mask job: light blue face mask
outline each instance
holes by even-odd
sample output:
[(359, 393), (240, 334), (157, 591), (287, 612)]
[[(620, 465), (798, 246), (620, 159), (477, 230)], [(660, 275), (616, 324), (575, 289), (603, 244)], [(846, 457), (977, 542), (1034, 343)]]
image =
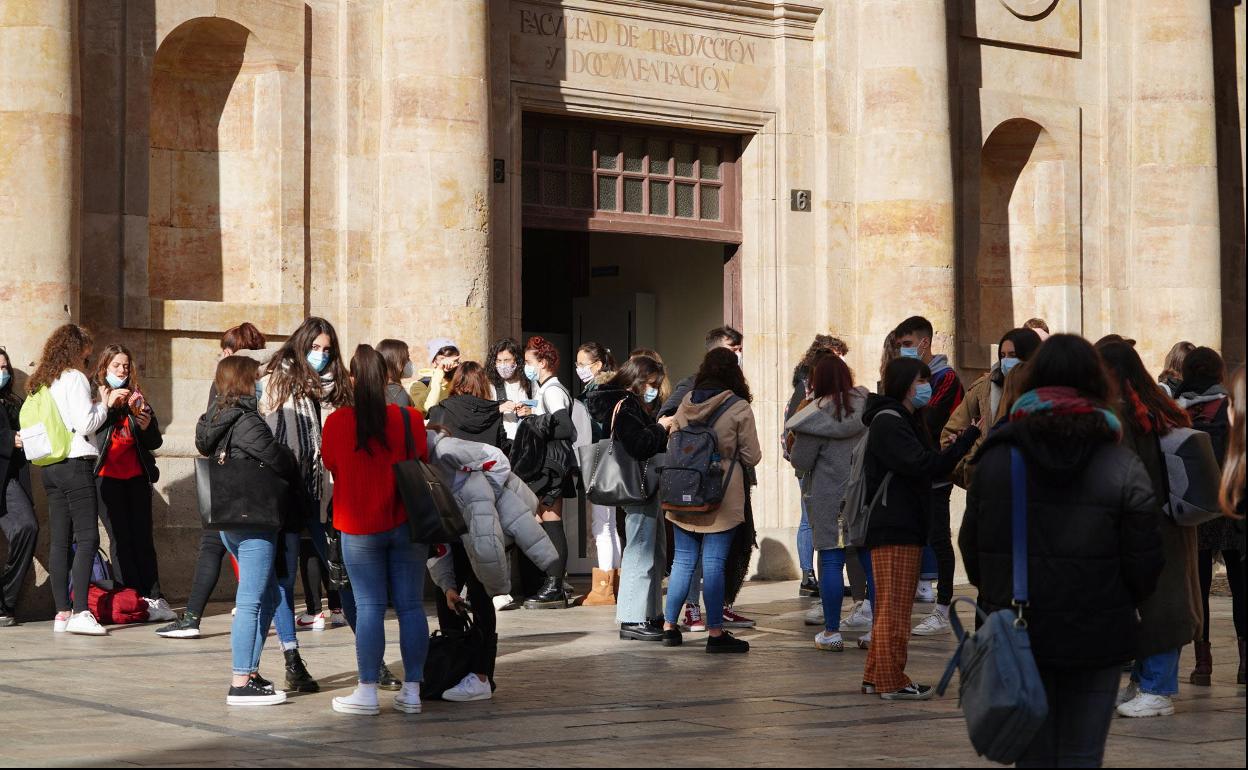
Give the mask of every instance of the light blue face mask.
[(128, 381), (128, 378), (118, 378), (110, 373), (106, 375), (106, 380), (109, 386), (113, 389), (119, 389), (125, 386)]
[(1005, 357), (1000, 359), (1000, 368), (1002, 375), (1006, 375), (1021, 362), (1021, 359), (1014, 357)]
[(262, 398), (263, 392), (263, 388), (260, 380), (257, 380), (255, 384), (255, 397), (259, 402)]
[(330, 357), (328, 352), (324, 351), (319, 351), (313, 350), (308, 353), (306, 359), (308, 363), (318, 374), (323, 372), (329, 363)]
[(644, 403), (650, 404), (655, 401), (659, 394), (658, 389), (648, 386), (643, 396)]
[(6, 369), (0, 369), (0, 388), (4, 388), (8, 385), (12, 378), (10, 372)]
[(920, 358), (919, 349), (916, 347), (902, 347), (900, 350), (900, 356), (904, 358), (912, 358), (916, 359)]
[(911, 402), (915, 409), (919, 409), (925, 406), (930, 402), (932, 394), (932, 388), (930, 383), (920, 383), (915, 386), (915, 392)]
[(536, 367), (527, 363), (524, 368), (524, 373), (527, 379), (534, 382), (538, 381), (539, 373)]

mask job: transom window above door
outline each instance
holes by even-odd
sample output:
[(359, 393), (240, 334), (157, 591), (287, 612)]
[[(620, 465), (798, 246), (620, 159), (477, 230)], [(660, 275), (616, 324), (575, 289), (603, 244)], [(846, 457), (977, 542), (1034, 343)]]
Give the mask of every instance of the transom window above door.
[(737, 138), (732, 136), (673, 132), (636, 125), (601, 124), (530, 115), (525, 118), (522, 142), (522, 196), (526, 226), (663, 234), (729, 242), (740, 242), (739, 198), (737, 178)]

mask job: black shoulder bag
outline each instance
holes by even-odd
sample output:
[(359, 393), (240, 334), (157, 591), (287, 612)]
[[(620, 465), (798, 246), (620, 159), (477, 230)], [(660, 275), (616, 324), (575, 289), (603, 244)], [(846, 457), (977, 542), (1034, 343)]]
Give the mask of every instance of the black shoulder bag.
[(277, 531), (282, 528), (292, 497), (291, 485), (288, 480), (280, 476), (264, 463), (251, 457), (231, 458), (229, 452), (233, 431), (233, 427), (212, 457), (195, 459), (198, 498), (203, 528), (213, 530), (242, 530)]
[(415, 543), (432, 544), (457, 542), (469, 530), (449, 487), (430, 465), (417, 456), (411, 422), (406, 410), (402, 410), (405, 431), (406, 459), (393, 465), (396, 487), (406, 511), (411, 541)]

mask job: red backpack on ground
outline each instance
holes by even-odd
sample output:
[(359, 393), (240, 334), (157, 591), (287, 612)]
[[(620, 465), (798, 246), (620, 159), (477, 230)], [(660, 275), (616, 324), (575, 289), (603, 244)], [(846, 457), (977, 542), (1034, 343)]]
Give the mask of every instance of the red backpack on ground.
[(138, 592), (131, 588), (108, 589), (92, 584), (89, 589), (88, 607), (101, 625), (122, 625), (148, 622), (148, 604)]

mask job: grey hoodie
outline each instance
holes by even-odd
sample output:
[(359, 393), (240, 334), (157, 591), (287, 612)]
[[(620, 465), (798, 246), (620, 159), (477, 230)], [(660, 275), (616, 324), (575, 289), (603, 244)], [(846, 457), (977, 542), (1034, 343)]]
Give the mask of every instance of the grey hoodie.
[(850, 412), (837, 420), (834, 405), (822, 399), (813, 402), (786, 422), (785, 430), (794, 432), (790, 461), (800, 475), (803, 500), (813, 532), (815, 549), (824, 550), (838, 547), (838, 520), (840, 507), (849, 478), (852, 451), (867, 430), (862, 421), (868, 393), (864, 387), (852, 390), (849, 400)]

